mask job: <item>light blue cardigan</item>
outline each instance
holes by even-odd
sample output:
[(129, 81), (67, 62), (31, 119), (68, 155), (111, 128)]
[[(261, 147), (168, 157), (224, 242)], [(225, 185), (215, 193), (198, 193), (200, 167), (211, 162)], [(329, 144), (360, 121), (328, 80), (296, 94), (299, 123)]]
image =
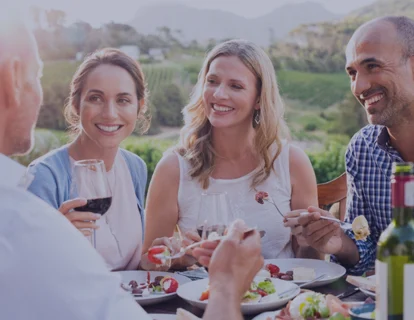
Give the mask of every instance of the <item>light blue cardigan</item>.
[[(35, 177), (28, 190), (48, 203), (55, 208), (58, 209), (62, 203), (70, 199), (70, 191), (72, 179), (71, 167), (68, 150), (68, 144), (58, 149), (54, 150), (35, 160), (29, 165), (28, 170)], [(122, 155), (127, 163), (135, 190), (136, 199), (141, 217), (143, 231), (145, 218), (144, 207), (145, 190), (147, 181), (147, 168), (145, 162), (135, 154), (123, 149), (120, 149)]]

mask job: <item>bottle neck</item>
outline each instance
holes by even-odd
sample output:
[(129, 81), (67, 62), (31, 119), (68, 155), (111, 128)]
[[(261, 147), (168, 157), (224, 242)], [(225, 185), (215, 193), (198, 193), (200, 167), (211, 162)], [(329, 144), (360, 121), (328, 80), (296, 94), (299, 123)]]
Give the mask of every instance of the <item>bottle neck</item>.
[(401, 227), (399, 226), (404, 226), (408, 225), (408, 224), (413, 217), (413, 208), (407, 207), (396, 207), (398, 208), (393, 208), (393, 216), (392, 218), (396, 226)]
[(413, 209), (411, 193), (412, 188), (413, 176), (409, 175), (402, 175), (394, 176), (391, 181), (392, 193), (393, 220), (396, 226), (403, 226), (408, 224), (413, 217)]

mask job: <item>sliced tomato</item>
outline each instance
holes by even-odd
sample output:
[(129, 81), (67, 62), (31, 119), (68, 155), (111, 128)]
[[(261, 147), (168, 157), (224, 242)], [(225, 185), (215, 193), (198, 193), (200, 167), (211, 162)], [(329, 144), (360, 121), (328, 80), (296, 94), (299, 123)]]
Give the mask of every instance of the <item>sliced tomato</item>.
[(155, 257), (155, 255), (161, 254), (166, 255), (170, 255), (170, 251), (169, 250), (166, 246), (162, 245), (158, 246), (151, 247), (148, 251), (148, 260), (153, 263), (158, 265), (163, 264), (161, 260), (160, 259)]
[(160, 282), (160, 284), (164, 292), (167, 293), (167, 294), (176, 292), (178, 288), (179, 284), (177, 280), (170, 276), (165, 276)]
[(209, 290), (207, 289), (206, 291), (202, 292), (200, 299), (200, 301), (204, 301), (209, 299)]
[(262, 289), (258, 288), (257, 291), (257, 293), (261, 295), (263, 297), (268, 295), (268, 293)]
[(273, 264), (267, 264), (265, 267), (267, 271), (269, 271), (272, 276), (275, 275), (276, 275), (280, 272), (280, 268), (277, 266)]

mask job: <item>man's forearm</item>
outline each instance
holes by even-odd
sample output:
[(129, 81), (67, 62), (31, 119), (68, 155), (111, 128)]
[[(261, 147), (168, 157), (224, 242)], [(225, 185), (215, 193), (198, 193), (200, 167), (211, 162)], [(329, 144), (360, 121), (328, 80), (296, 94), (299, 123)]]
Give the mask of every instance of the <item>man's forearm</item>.
[(343, 265), (347, 267), (352, 267), (356, 265), (359, 261), (360, 259), (358, 248), (353, 240), (350, 238), (344, 233), (342, 235), (342, 247), (340, 251), (336, 254), (335, 255), (339, 262)]
[(237, 297), (234, 292), (231, 292), (227, 286), (221, 285), (223, 286), (210, 288), (210, 292), (209, 301), (206, 311), (204, 314), (203, 319), (208, 320), (226, 320), (230, 319), (239, 320), (244, 320), (240, 310), (240, 297)]
[(309, 246), (305, 247), (301, 247), (301, 246), (297, 248), (295, 252), (295, 257), (297, 258), (312, 259), (316, 259), (323, 260), (325, 255), (326, 254), (321, 253), (315, 249)]

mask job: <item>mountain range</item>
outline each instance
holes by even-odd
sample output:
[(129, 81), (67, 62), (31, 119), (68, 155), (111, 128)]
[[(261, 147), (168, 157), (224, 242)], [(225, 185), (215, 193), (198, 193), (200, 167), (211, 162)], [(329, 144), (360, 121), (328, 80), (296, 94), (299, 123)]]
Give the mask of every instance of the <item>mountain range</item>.
[(192, 40), (196, 40), (201, 43), (204, 43), (211, 39), (219, 40), (231, 38), (244, 38), (255, 42), (260, 45), (267, 45), (275, 40), (282, 39), (293, 29), (303, 24), (338, 20), (342, 17), (329, 11), (320, 3), (312, 2), (303, 2), (305, 3), (289, 4), (285, 5), (257, 18), (247, 18), (225, 11), (209, 9), (199, 9), (181, 4), (159, 4), (146, 6), (139, 9), (135, 16), (129, 23), (132, 26), (141, 34), (154, 34), (158, 32), (158, 28), (166, 26), (173, 32), (177, 32), (181, 41), (188, 42)]

